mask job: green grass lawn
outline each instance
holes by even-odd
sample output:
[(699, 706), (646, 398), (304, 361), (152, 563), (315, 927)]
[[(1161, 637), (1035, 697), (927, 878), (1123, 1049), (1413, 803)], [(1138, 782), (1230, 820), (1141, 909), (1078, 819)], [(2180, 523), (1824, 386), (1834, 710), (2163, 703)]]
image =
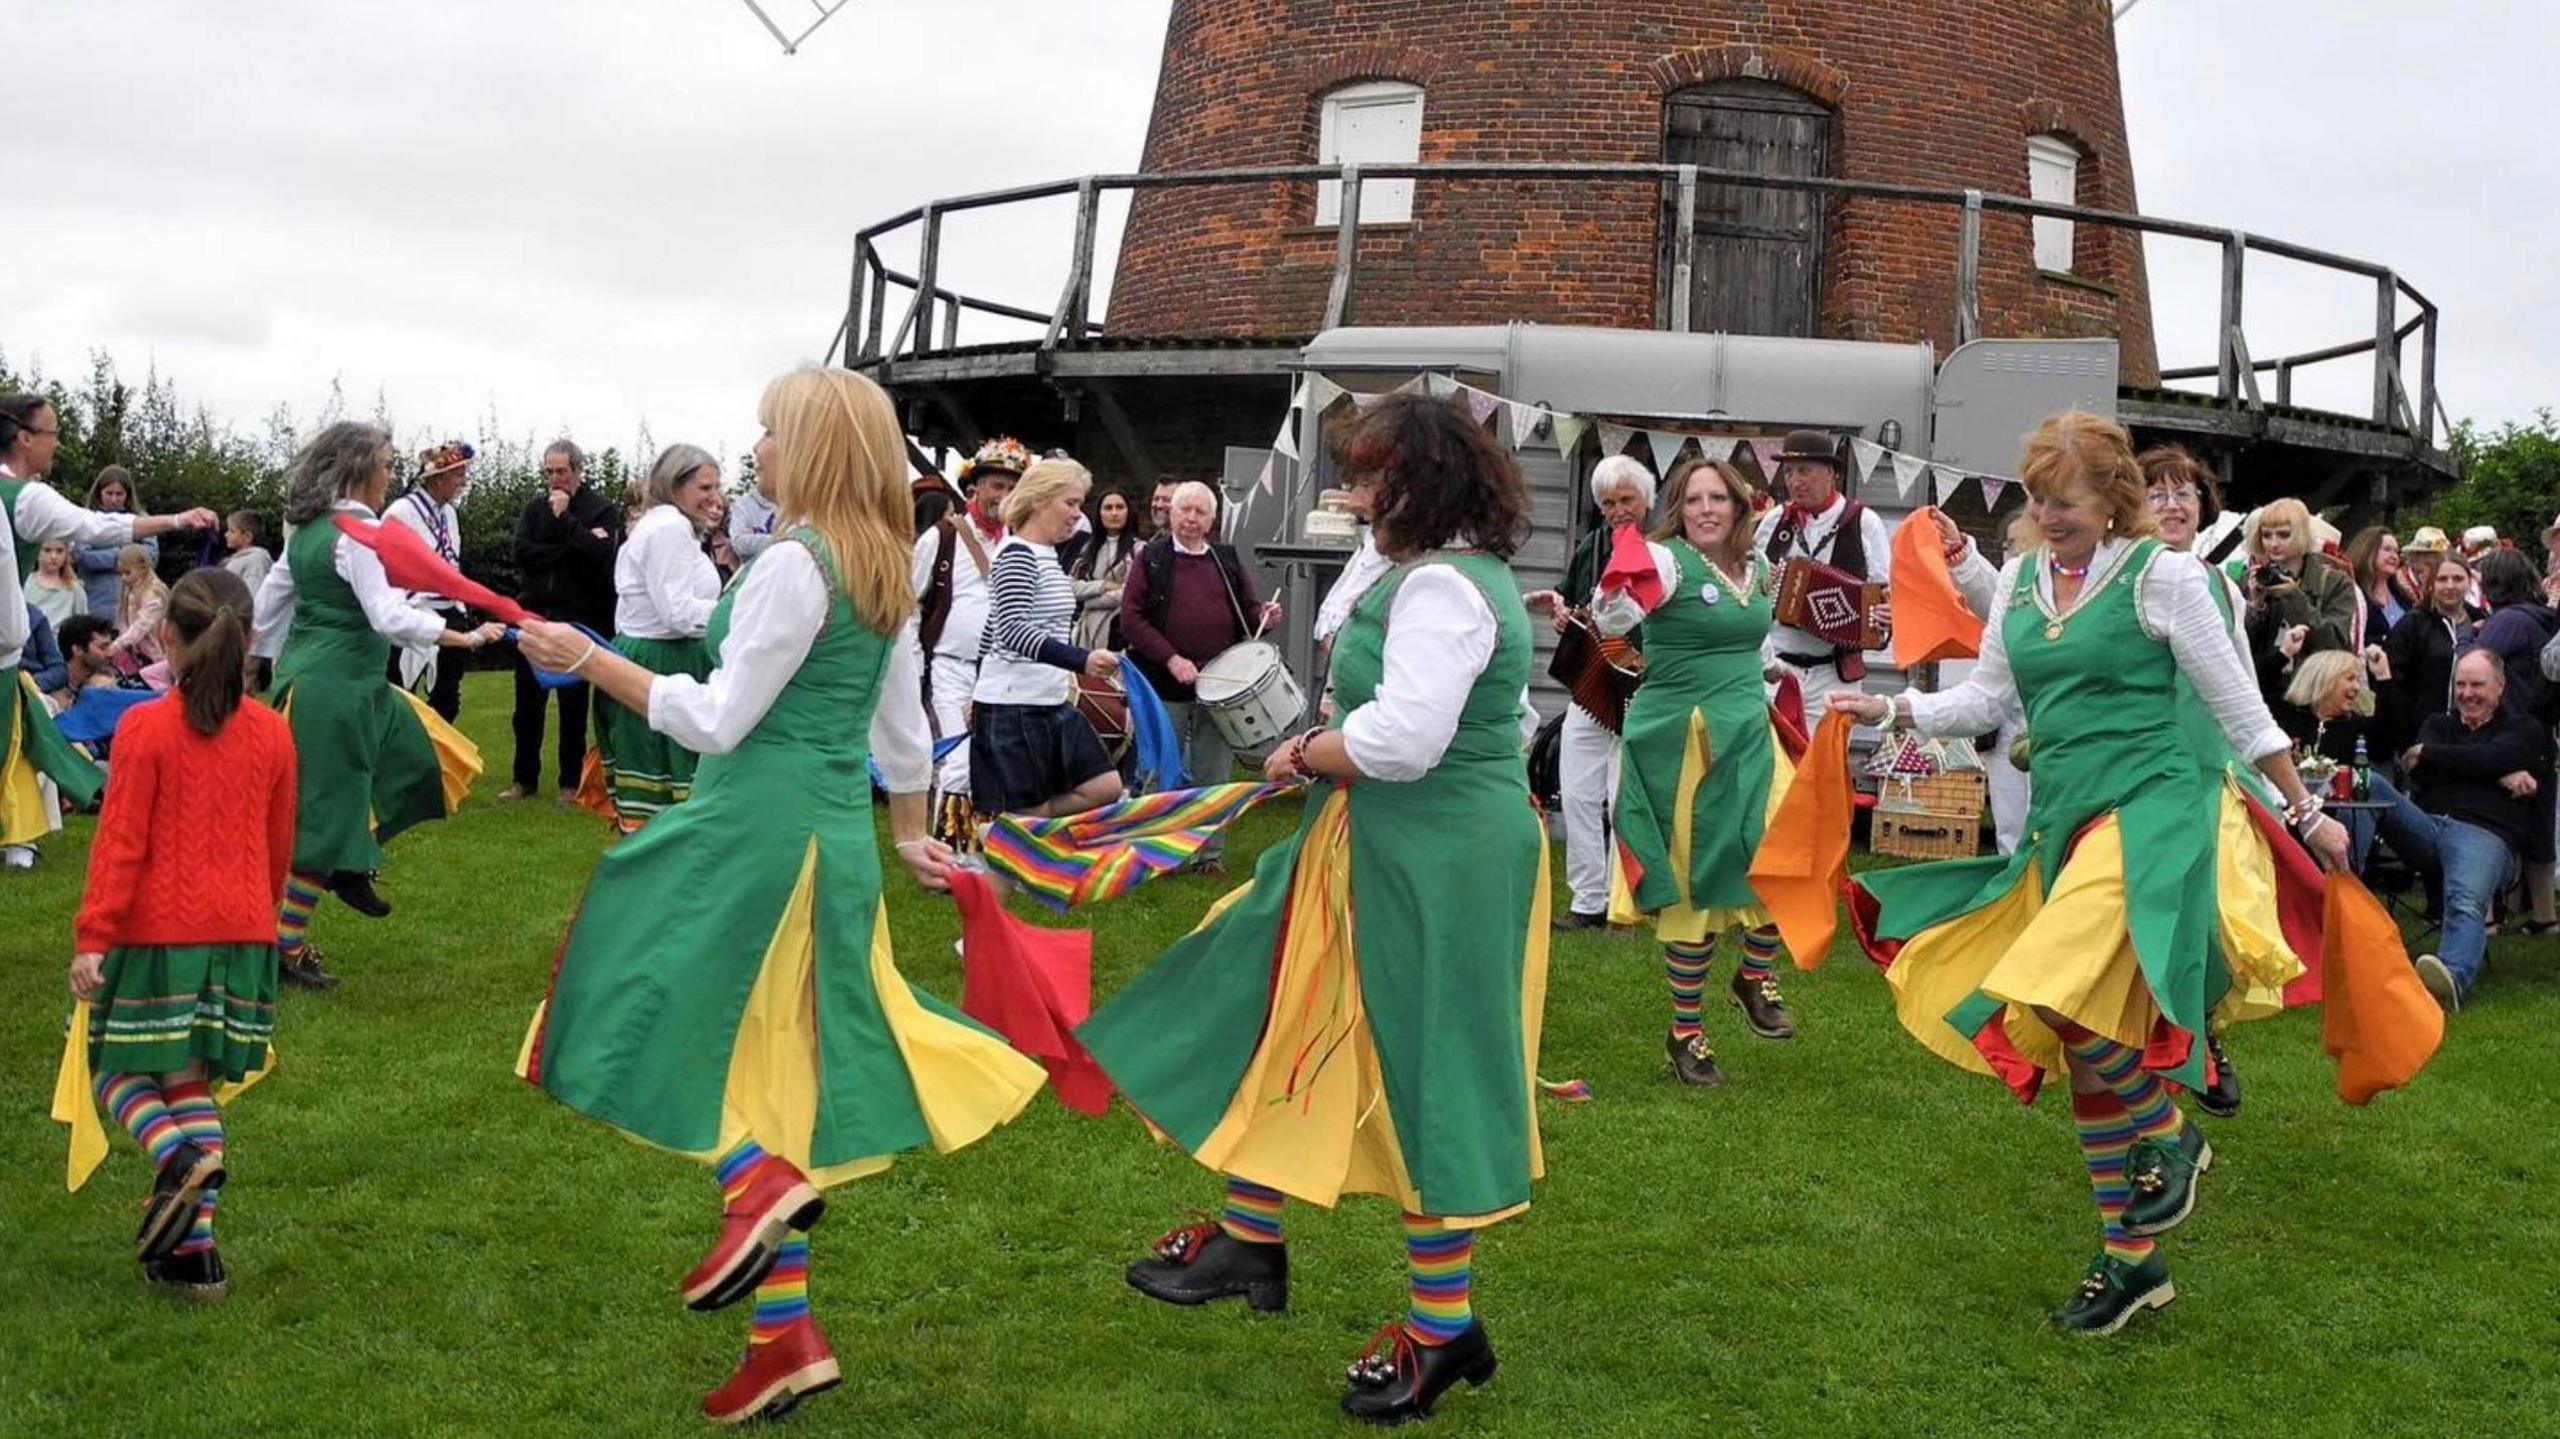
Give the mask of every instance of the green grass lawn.
[[(1541, 1103), (1551, 1173), (1530, 1213), (1479, 1244), (1476, 1298), (1505, 1363), (1497, 1384), (1446, 1400), (1435, 1429), (1465, 1435), (2560, 1433), (2560, 1209), (2552, 1079), (2560, 978), (2551, 942), (2499, 940), (2474, 1008), (2416, 1087), (2355, 1111), (2333, 1099), (2316, 1013), (2251, 1026), (2234, 1037), (2248, 1108), (2212, 1130), (2220, 1156), (2197, 1216), (2168, 1242), (2181, 1301), (2111, 1342), (2071, 1341), (2042, 1327), (2095, 1248), (2094, 1217), (2063, 1104), (2028, 1110), (1923, 1052), (1895, 1026), (1878, 975), (1843, 944), (1826, 970), (1788, 981), (1802, 1039), (1755, 1042), (1714, 992), (1709, 1030), (1734, 1081), (1720, 1092), (1683, 1092), (1666, 1075), (1659, 959), (1642, 940), (1574, 935), (1556, 946), (1543, 1071), (1590, 1081), (1592, 1104)], [(41, 871), (0, 881), (0, 1046), (11, 1052), (0, 1108), (0, 1435), (683, 1435), (743, 1344), (745, 1313), (686, 1314), (674, 1289), (712, 1235), (716, 1199), (704, 1169), (624, 1140), (523, 1085), (509, 1072), (566, 917), (607, 840), (598, 821), (539, 803), (503, 807), (507, 682), (493, 675), (470, 684), (465, 715), (491, 766), (461, 817), (400, 840), (382, 882), (398, 913), (371, 924), (332, 903), (313, 929), (347, 984), (332, 996), (286, 996), (276, 1076), (235, 1107), (221, 1237), (236, 1291), (226, 1305), (189, 1308), (142, 1289), (128, 1247), (146, 1168), (125, 1139), (84, 1193), (62, 1192), (63, 1132), (46, 1120), (89, 820), (48, 846)], [(1384, 1203), (1290, 1212), (1295, 1292), (1283, 1317), (1151, 1305), (1119, 1278), (1147, 1240), (1216, 1196), (1215, 1181), (1121, 1112), (1092, 1122), (1046, 1100), (982, 1145), (837, 1190), (814, 1242), (814, 1304), (848, 1381), (788, 1422), (807, 1434), (1337, 1434), (1340, 1367), (1403, 1299), (1400, 1232)], [(1210, 882), (1183, 877), (1096, 911), (1098, 992), (1114, 992), (1214, 898)], [(904, 885), (890, 899), (904, 972), (947, 998), (959, 992), (950, 909)], [(1284, 805), (1249, 819), (1234, 852), (1246, 860), (1296, 820)]]

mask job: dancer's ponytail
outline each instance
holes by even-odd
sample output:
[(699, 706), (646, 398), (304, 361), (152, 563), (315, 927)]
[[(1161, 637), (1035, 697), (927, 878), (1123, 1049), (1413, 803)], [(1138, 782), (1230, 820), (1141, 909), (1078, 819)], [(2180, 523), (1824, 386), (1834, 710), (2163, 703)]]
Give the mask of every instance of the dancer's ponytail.
[(245, 672), (251, 636), (252, 597), (243, 579), (224, 568), (201, 568), (188, 573), (170, 590), (164, 615), (177, 640), (170, 654), (188, 725), (202, 735), (216, 736), (245, 698)]

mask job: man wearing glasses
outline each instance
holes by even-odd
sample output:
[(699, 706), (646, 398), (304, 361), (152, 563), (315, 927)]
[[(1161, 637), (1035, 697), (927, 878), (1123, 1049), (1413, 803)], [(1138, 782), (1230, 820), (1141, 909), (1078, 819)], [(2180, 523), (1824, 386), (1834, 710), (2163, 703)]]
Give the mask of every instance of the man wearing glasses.
[[(526, 607), (551, 620), (582, 625), (609, 638), (614, 607), (613, 567), (624, 524), (621, 507), (584, 484), (584, 455), (572, 441), (562, 438), (545, 449), (542, 462), (545, 491), (526, 505), (513, 540), (520, 574), (519, 599)], [(519, 653), (515, 663), (513, 783), (499, 795), (502, 800), (526, 799), (538, 793), (549, 696), (557, 695), (560, 713), (557, 780), (558, 802), (573, 804), (587, 752), (588, 686), (579, 683), (545, 690)]]

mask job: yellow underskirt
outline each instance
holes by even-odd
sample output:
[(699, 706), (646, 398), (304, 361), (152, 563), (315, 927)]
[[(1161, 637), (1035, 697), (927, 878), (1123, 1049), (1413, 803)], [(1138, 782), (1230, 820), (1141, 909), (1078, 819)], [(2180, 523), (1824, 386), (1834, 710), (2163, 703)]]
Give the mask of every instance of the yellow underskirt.
[[(709, 1161), (747, 1139), (798, 1167), (821, 1189), (889, 1170), (895, 1154), (868, 1156), (820, 1168), (811, 1156), (820, 1086), (814, 986), (815, 942), (813, 919), (818, 851), (813, 841), (746, 1003), (725, 1083), (721, 1137), (713, 1149), (690, 1156)], [(885, 902), (875, 916), (869, 961), (874, 992), (914, 1088), (933, 1149), (944, 1154), (965, 1147), (1018, 1116), (1048, 1081), (1043, 1067), (993, 1036), (922, 1006), (895, 965)], [(524, 1078), (546, 1014), (539, 1006), (518, 1057), (516, 1073)]]
[(458, 809), (484, 768), (482, 756), (475, 743), (434, 711), (423, 698), (408, 690), (395, 688), (395, 692), (407, 703), (423, 725), (439, 765), (446, 810), (450, 814)]
[[(1353, 942), (1348, 800), (1337, 788), (1304, 834), (1297, 858), (1267, 1028), (1224, 1117), (1194, 1154), (1207, 1167), (1329, 1208), (1344, 1194), (1375, 1194), (1393, 1199), (1408, 1213), (1425, 1213), (1402, 1156), (1384, 1086), (1382, 1067), (1362, 1004)], [(1543, 843), (1522, 976), (1523, 1091), (1530, 1113), (1529, 1147), (1532, 1178), (1544, 1176), (1543, 1153), (1536, 1126), (1537, 1070), (1547, 975), (1549, 922), (1547, 846)], [(1526, 1203), (1483, 1215), (1438, 1217), (1451, 1229), (1484, 1228), (1525, 1210)], [(1248, 884), (1222, 899), (1202, 922), (1204, 928), (1251, 890)]]
[[(1655, 933), (1661, 942), (1696, 946), (1725, 931), (1758, 929), (1772, 923), (1770, 914), (1761, 904), (1697, 909), (1687, 903), (1695, 799), (1711, 761), (1703, 714), (1693, 710), (1683, 755), (1667, 860), (1680, 898), (1654, 916)], [(1795, 766), (1773, 731), (1770, 737), (1773, 773), (1764, 814), (1764, 831), (1773, 824), (1795, 776)], [(1609, 917), (1612, 924), (1636, 924), (1645, 916), (1637, 909), (1624, 865), (1615, 854), (1611, 855)]]
[[(27, 722), (22, 712), (19, 723), (12, 726), (7, 752), (0, 755), (0, 844), (35, 844), (54, 831), (40, 784), (40, 776), (28, 752), (26, 740)], [(11, 677), (23, 688), (23, 703), (37, 713), (50, 713), (32, 679), (20, 670)], [(0, 695), (0, 704), (19, 704), (21, 696)]]
[[(2125, 903), (2123, 837), (2112, 814), (2079, 840), (2049, 895), (2041, 894), (2032, 866), (2019, 886), (1984, 908), (1912, 937), (1886, 974), (1902, 1024), (1930, 1050), (1970, 1071), (1994, 1073), (1970, 1040), (1947, 1023), (1947, 1015), (1978, 991), (2008, 1005), (2001, 1022), (2016, 1050), (2054, 1075), (2063, 1072), (2060, 1038), (2033, 1013), (2045, 1008), (2125, 1046), (2143, 1048), (2160, 1015), (2132, 946)], [(2220, 942), (2233, 984), (2213, 1016), (2228, 1024), (2280, 1012), (2282, 988), (2304, 970), (2280, 937), (2273, 862), (2237, 791), (2226, 787), (2221, 799), (2217, 841)]]

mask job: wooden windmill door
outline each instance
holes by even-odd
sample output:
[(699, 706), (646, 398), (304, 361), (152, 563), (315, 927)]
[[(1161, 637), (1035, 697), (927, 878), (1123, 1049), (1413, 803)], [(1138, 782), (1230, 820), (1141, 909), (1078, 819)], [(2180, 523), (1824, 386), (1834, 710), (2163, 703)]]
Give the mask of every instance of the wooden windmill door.
[[(1691, 259), (1690, 327), (1694, 331), (1806, 337), (1815, 335), (1819, 313), (1825, 204), (1817, 192), (1702, 182), (1698, 185)], [(1666, 102), (1665, 162), (1762, 174), (1829, 177), (1831, 111), (1798, 91), (1763, 80), (1727, 80), (1679, 92)], [(1664, 322), (1671, 316), (1670, 286), (1676, 282), (1677, 194), (1672, 186), (1664, 212), (1659, 272)]]

